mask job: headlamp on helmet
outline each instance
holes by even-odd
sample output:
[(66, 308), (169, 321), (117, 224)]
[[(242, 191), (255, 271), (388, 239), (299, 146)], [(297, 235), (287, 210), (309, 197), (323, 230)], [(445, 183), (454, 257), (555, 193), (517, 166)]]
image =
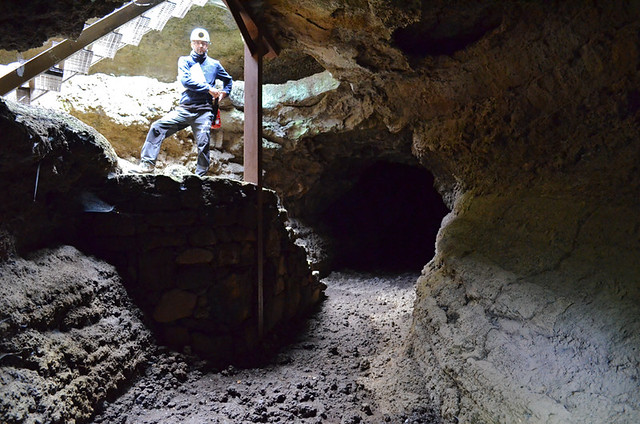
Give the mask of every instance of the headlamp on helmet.
[(190, 39), (192, 41), (204, 41), (208, 43), (210, 43), (210, 39), (209, 34), (205, 29), (201, 28), (197, 28), (192, 31)]

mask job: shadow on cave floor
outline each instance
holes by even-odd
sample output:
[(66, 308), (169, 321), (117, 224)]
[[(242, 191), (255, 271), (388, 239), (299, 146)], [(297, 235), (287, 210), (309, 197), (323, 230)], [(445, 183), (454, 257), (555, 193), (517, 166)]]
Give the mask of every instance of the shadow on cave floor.
[(389, 162), (377, 162), (365, 170), (352, 188), (337, 199), (319, 217), (333, 241), (333, 269), (338, 270), (350, 269), (362, 272), (389, 272), (394, 273), (420, 271), (434, 256), (436, 236), (443, 218), (449, 212), (441, 197), (433, 186), (433, 177), (425, 168)]
[(411, 313), (415, 299), (416, 272), (384, 277), (359, 272), (333, 272), (322, 280), (327, 286), (327, 297), (321, 307), (300, 326), (295, 334), (289, 334), (290, 343), (274, 352), (267, 362), (254, 367), (230, 366), (223, 369), (212, 368), (206, 361), (163, 348), (154, 353), (142, 375), (128, 387), (98, 408), (92, 424), (131, 423), (158, 423), (162, 424), (288, 422), (313, 424), (328, 423), (413, 423), (436, 424), (442, 422), (419, 378), (402, 372), (396, 367), (411, 324)]

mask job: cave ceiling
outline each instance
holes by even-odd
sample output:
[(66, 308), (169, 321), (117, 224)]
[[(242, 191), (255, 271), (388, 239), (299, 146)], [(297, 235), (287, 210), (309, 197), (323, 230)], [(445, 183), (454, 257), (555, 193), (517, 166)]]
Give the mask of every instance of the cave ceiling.
[[(640, 7), (631, 2), (615, 2), (477, 1), (287, 0), (270, 0), (251, 4), (284, 50), (308, 54), (349, 88), (354, 99), (373, 105), (371, 119), (378, 119), (388, 134), (411, 134), (411, 152), (434, 174), (443, 195), (459, 190), (495, 191), (508, 186), (533, 188), (546, 192), (577, 192), (604, 198), (614, 189), (617, 197), (632, 198), (638, 191), (637, 163), (640, 156), (636, 135), (639, 121), (638, 40)], [(6, 49), (24, 49), (42, 44), (49, 36), (76, 36), (86, 18), (103, 15), (124, 2), (118, 1), (70, 2), (20, 2), (3, 1), (0, 47)]]
[(284, 47), (300, 49), (313, 56), (338, 79), (349, 82), (355, 96), (370, 98), (390, 133), (409, 128), (413, 135), (413, 153), (437, 175), (444, 193), (457, 189), (485, 191), (501, 190), (506, 184), (518, 188), (533, 188), (546, 192), (578, 192), (587, 196), (606, 197), (614, 190), (617, 197), (633, 197), (638, 190), (637, 165), (640, 154), (636, 136), (638, 124), (638, 50), (639, 8), (630, 3), (553, 2), (533, 1), (431, 1), (397, 2), (371, 1), (270, 1), (266, 13), (270, 26)]

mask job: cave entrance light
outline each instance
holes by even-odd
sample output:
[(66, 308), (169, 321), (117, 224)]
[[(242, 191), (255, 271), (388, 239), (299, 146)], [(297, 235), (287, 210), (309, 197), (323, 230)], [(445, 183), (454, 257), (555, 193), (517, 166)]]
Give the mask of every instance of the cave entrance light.
[[(114, 58), (118, 50), (127, 45), (138, 46), (143, 36), (152, 30), (161, 31), (172, 17), (183, 18), (193, 5), (204, 6), (209, 0), (149, 0), (145, 1), (131, 1), (108, 15), (90, 24), (87, 24), (76, 40), (66, 39), (59, 43), (54, 41), (51, 47), (29, 60), (18, 64), (4, 75), (0, 76), (0, 95), (4, 96), (15, 89), (18, 102), (27, 104), (50, 91), (60, 91), (61, 83), (78, 74), (88, 74), (89, 68), (105, 58)], [(221, 0), (214, 0), (213, 4), (219, 7), (226, 7)]]
[[(151, 0), (147, 3), (143, 4), (131, 2), (93, 23), (85, 27), (76, 40), (66, 39), (39, 54), (33, 58), (21, 64), (15, 69), (0, 77), (0, 96), (4, 96), (13, 90), (20, 87), (40, 74), (45, 72), (67, 58), (96, 42), (98, 48), (109, 50), (109, 46), (113, 44), (113, 40), (102, 40), (119, 27), (134, 19), (157, 6), (161, 2), (157, 0)], [(96, 63), (92, 55), (99, 56), (92, 53), (90, 65)]]

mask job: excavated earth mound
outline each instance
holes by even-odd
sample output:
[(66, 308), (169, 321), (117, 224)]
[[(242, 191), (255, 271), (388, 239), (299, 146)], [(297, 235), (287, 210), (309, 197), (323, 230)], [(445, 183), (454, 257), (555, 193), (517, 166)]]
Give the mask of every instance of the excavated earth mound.
[(72, 246), (37, 251), (25, 258), (13, 258), (0, 265), (0, 390), (0, 417), (4, 423), (64, 423), (85, 421), (93, 415), (95, 406), (124, 387), (135, 373), (146, 365), (153, 339), (149, 330), (143, 325), (140, 312), (129, 299), (120, 278), (112, 266), (82, 254)]

